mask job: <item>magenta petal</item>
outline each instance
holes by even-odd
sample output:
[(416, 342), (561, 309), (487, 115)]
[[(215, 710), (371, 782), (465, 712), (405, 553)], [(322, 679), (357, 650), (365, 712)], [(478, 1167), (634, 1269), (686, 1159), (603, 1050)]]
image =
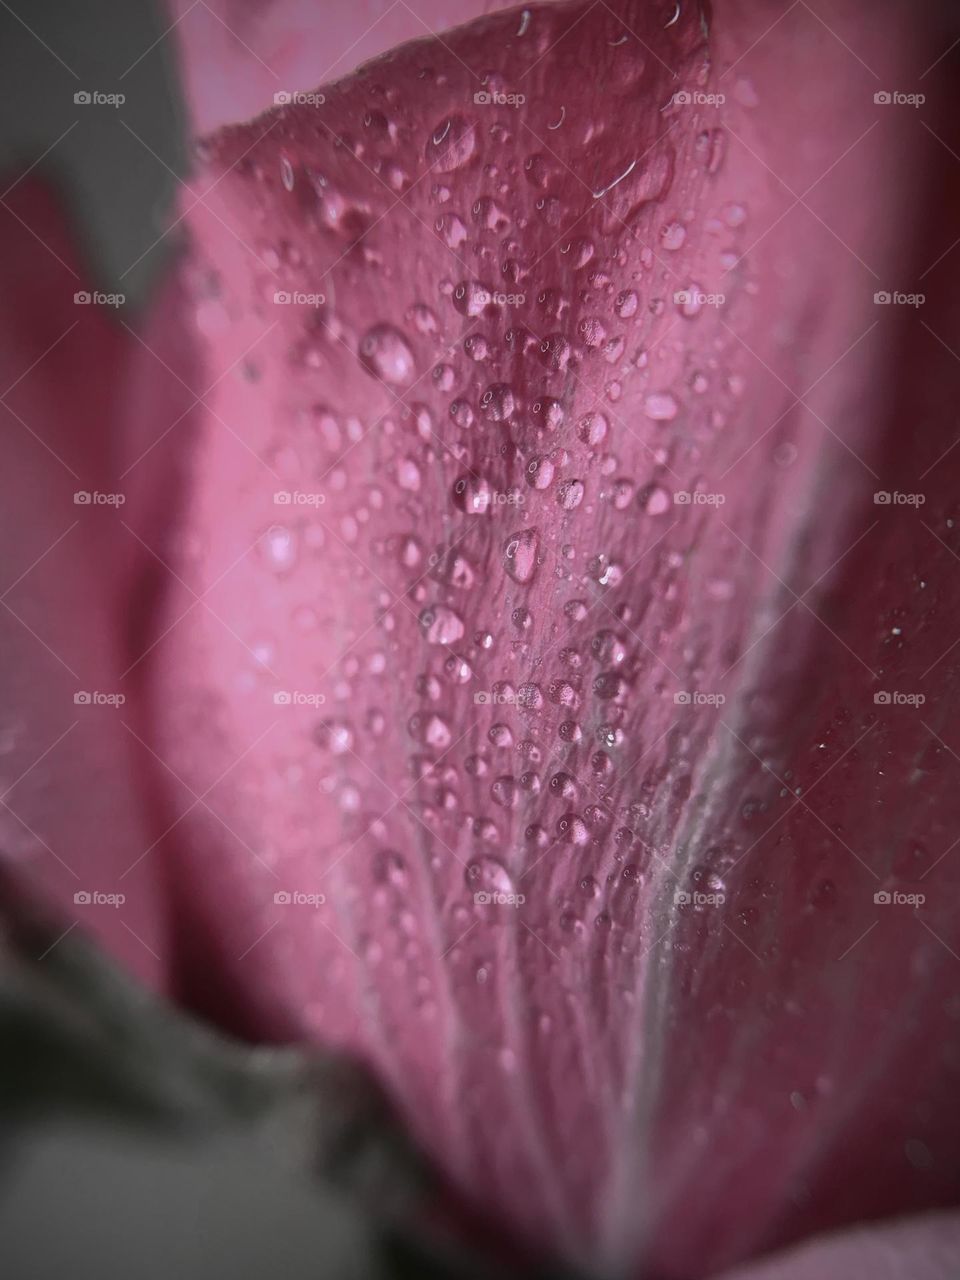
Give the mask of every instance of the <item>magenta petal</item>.
[[(853, 1), (833, 7), (828, 30), (805, 4), (776, 24), (766, 8), (720, 6), (711, 31), (691, 7), (565, 4), (502, 15), (389, 54), (321, 95), (213, 137), (195, 185), (197, 321), (208, 345), (208, 412), (192, 453), (194, 483), (156, 692), (164, 758), (171, 762), (169, 861), (182, 941), (182, 996), (248, 1035), (321, 1037), (364, 1053), (398, 1096), (415, 1132), (461, 1192), (535, 1243), (583, 1263), (693, 1277), (834, 1223), (956, 1201), (956, 1093), (957, 931), (951, 910), (960, 810), (953, 725), (957, 549), (952, 464), (957, 289), (931, 297), (924, 315), (873, 304), (882, 285), (908, 292), (933, 261), (949, 284), (950, 226), (863, 200), (879, 181), (909, 204), (950, 157), (905, 111), (877, 112), (876, 84), (901, 84), (935, 56), (863, 18)], [(928, 124), (952, 142), (945, 93), (930, 79)], [(924, 495), (924, 504), (873, 502), (875, 491)]]

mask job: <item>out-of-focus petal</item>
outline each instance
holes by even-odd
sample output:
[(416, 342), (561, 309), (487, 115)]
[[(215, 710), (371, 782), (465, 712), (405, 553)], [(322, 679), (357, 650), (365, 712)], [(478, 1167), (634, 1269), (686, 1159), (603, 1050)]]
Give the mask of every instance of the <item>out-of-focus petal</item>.
[(782, 1255), (723, 1276), (721, 1280), (905, 1280), (953, 1280), (957, 1273), (957, 1260), (960, 1255), (960, 1218), (943, 1213), (853, 1231), (840, 1235), (814, 1240)]
[[(145, 495), (127, 467), (154, 437), (177, 415), (184, 392), (151, 356), (148, 377), (145, 350), (116, 317), (124, 312), (91, 289), (49, 189), (29, 180), (7, 191), (3, 210), (0, 262), (0, 414), (3, 420), (2, 488), (5, 556), (0, 623), (4, 647), (3, 771), (0, 804), (0, 835), (4, 860), (43, 887), (67, 918), (82, 922), (125, 965), (151, 982), (161, 981), (164, 926), (156, 864), (140, 862), (158, 835), (144, 778), (157, 765), (145, 748), (138, 658), (157, 587), (148, 557), (133, 532), (145, 521), (153, 528), (158, 495)], [(145, 326), (146, 339), (158, 350), (165, 343), (162, 333)], [(131, 381), (137, 385), (136, 404), (127, 397)], [(168, 486), (163, 501), (171, 508), (175, 497)], [(172, 330), (174, 319), (165, 301), (163, 308)]]

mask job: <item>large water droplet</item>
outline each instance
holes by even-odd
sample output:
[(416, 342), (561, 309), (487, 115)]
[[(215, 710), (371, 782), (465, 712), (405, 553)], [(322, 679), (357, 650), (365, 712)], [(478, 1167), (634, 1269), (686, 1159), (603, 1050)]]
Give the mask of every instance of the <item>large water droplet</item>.
[(378, 324), (369, 329), (362, 338), (359, 347), (359, 355), (362, 364), (373, 376), (388, 384), (401, 385), (411, 381), (414, 371), (414, 359), (412, 351), (401, 333), (390, 324)]
[(508, 574), (517, 582), (521, 584), (529, 583), (535, 575), (538, 563), (539, 541), (539, 532), (535, 529), (525, 529), (511, 535), (504, 546), (504, 566)]
[(429, 137), (425, 151), (426, 159), (431, 168), (440, 173), (451, 172), (465, 166), (473, 156), (476, 146), (476, 126), (466, 121), (462, 116), (454, 115), (440, 122)]
[(464, 632), (464, 624), (458, 613), (446, 606), (437, 604), (424, 609), (419, 616), (420, 625), (424, 628), (428, 644), (447, 645), (454, 643), (461, 638)]
[(655, 421), (669, 421), (675, 418), (678, 411), (678, 406), (675, 398), (668, 392), (658, 392), (647, 395), (644, 404), (644, 410), (647, 416)]
[(298, 537), (294, 530), (282, 525), (273, 525), (262, 535), (259, 546), (260, 552), (266, 564), (275, 572), (279, 574), (289, 573), (295, 567), (298, 557)]
[(505, 866), (494, 858), (484, 857), (470, 864), (466, 870), (465, 879), (468, 887), (475, 892), (484, 891), (489, 893), (512, 894), (514, 890), (513, 880)]

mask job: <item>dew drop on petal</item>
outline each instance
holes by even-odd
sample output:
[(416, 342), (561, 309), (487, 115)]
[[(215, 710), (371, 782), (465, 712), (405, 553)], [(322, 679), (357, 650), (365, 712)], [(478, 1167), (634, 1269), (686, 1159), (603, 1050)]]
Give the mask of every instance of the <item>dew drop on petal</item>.
[(465, 166), (473, 156), (476, 146), (476, 125), (467, 122), (461, 115), (455, 115), (440, 121), (428, 138), (425, 153), (428, 164), (438, 173), (452, 172)]
[(454, 643), (464, 635), (464, 623), (457, 612), (445, 605), (433, 605), (423, 610), (418, 618), (425, 632), (428, 643), (439, 645), (449, 645)]
[(361, 363), (375, 377), (388, 384), (400, 385), (410, 382), (414, 372), (414, 360), (412, 351), (401, 333), (390, 324), (377, 324), (368, 330), (360, 341), (359, 352)]
[(535, 575), (538, 563), (539, 535), (537, 529), (525, 529), (512, 534), (507, 540), (504, 547), (504, 566), (510, 577), (520, 584), (529, 583)]
[(655, 421), (670, 421), (675, 418), (678, 411), (678, 405), (673, 395), (668, 392), (658, 392), (647, 395), (644, 404), (644, 411), (649, 418)]

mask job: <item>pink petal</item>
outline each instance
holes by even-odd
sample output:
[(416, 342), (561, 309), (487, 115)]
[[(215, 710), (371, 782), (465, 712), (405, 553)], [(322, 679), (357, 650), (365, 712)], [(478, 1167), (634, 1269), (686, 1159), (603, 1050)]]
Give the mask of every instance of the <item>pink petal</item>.
[(319, 4), (314, 0), (217, 0), (197, 5), (194, 0), (170, 0), (169, 7), (176, 27), (186, 91), (196, 129), (201, 133), (258, 115), (273, 106), (277, 92), (305, 90), (347, 74), (357, 66), (403, 42), (447, 29), (481, 14), (510, 6), (511, 0), (418, 0), (414, 6), (392, 0), (362, 0), (349, 4)]
[[(150, 983), (160, 982), (163, 921), (155, 861), (138, 864), (158, 834), (146, 778), (157, 765), (142, 743), (145, 735), (136, 659), (145, 648), (144, 615), (156, 601), (155, 578), (133, 530), (155, 530), (157, 497), (143, 493), (129, 465), (176, 415), (170, 376), (114, 318), (108, 305), (75, 303), (75, 294), (90, 289), (51, 193), (31, 180), (7, 190), (2, 218), (0, 387), (4, 422), (3, 509), (7, 552), (0, 622), (5, 644), (1, 832), (5, 866), (40, 884), (65, 915), (89, 929), (113, 955)], [(155, 350), (176, 359), (164, 335), (174, 302), (171, 294), (159, 309), (156, 330), (145, 335)], [(125, 378), (134, 389), (135, 406), (126, 400)], [(172, 494), (166, 490), (165, 511), (173, 510)], [(154, 464), (152, 482), (163, 474)]]
[[(935, 281), (950, 271), (948, 219), (908, 223), (929, 172), (953, 182), (949, 157), (906, 109), (877, 111), (876, 84), (908, 84), (947, 44), (895, 38), (850, 0), (823, 22), (804, 4), (775, 24), (767, 9), (719, 8), (707, 53), (698, 13), (655, 5), (566, 5), (492, 18), (391, 54), (307, 103), (217, 135), (196, 183), (197, 313), (214, 385), (193, 455), (194, 487), (177, 570), (190, 589), (171, 601), (155, 700), (178, 825), (161, 853), (174, 871), (183, 998), (248, 1035), (312, 1036), (358, 1049), (391, 1085), (416, 1133), (464, 1195), (532, 1241), (581, 1262), (693, 1277), (831, 1224), (956, 1201), (956, 1052), (955, 834), (960, 818), (951, 716), (957, 618), (952, 447), (957, 289), (933, 296), (922, 317), (872, 303), (879, 286), (913, 291), (919, 273), (942, 257)], [(955, 148), (941, 80), (930, 78), (928, 123)], [(874, 491), (924, 492), (925, 506), (873, 504)], [(874, 902), (877, 891), (925, 894), (922, 908)], [(678, 88), (727, 101), (670, 102)], [(891, 209), (862, 198), (882, 181)]]
[(932, 1214), (923, 1217), (812, 1241), (777, 1257), (725, 1275), (721, 1280), (903, 1280), (951, 1280), (956, 1275), (957, 1259), (960, 1255), (960, 1222), (956, 1215)]

